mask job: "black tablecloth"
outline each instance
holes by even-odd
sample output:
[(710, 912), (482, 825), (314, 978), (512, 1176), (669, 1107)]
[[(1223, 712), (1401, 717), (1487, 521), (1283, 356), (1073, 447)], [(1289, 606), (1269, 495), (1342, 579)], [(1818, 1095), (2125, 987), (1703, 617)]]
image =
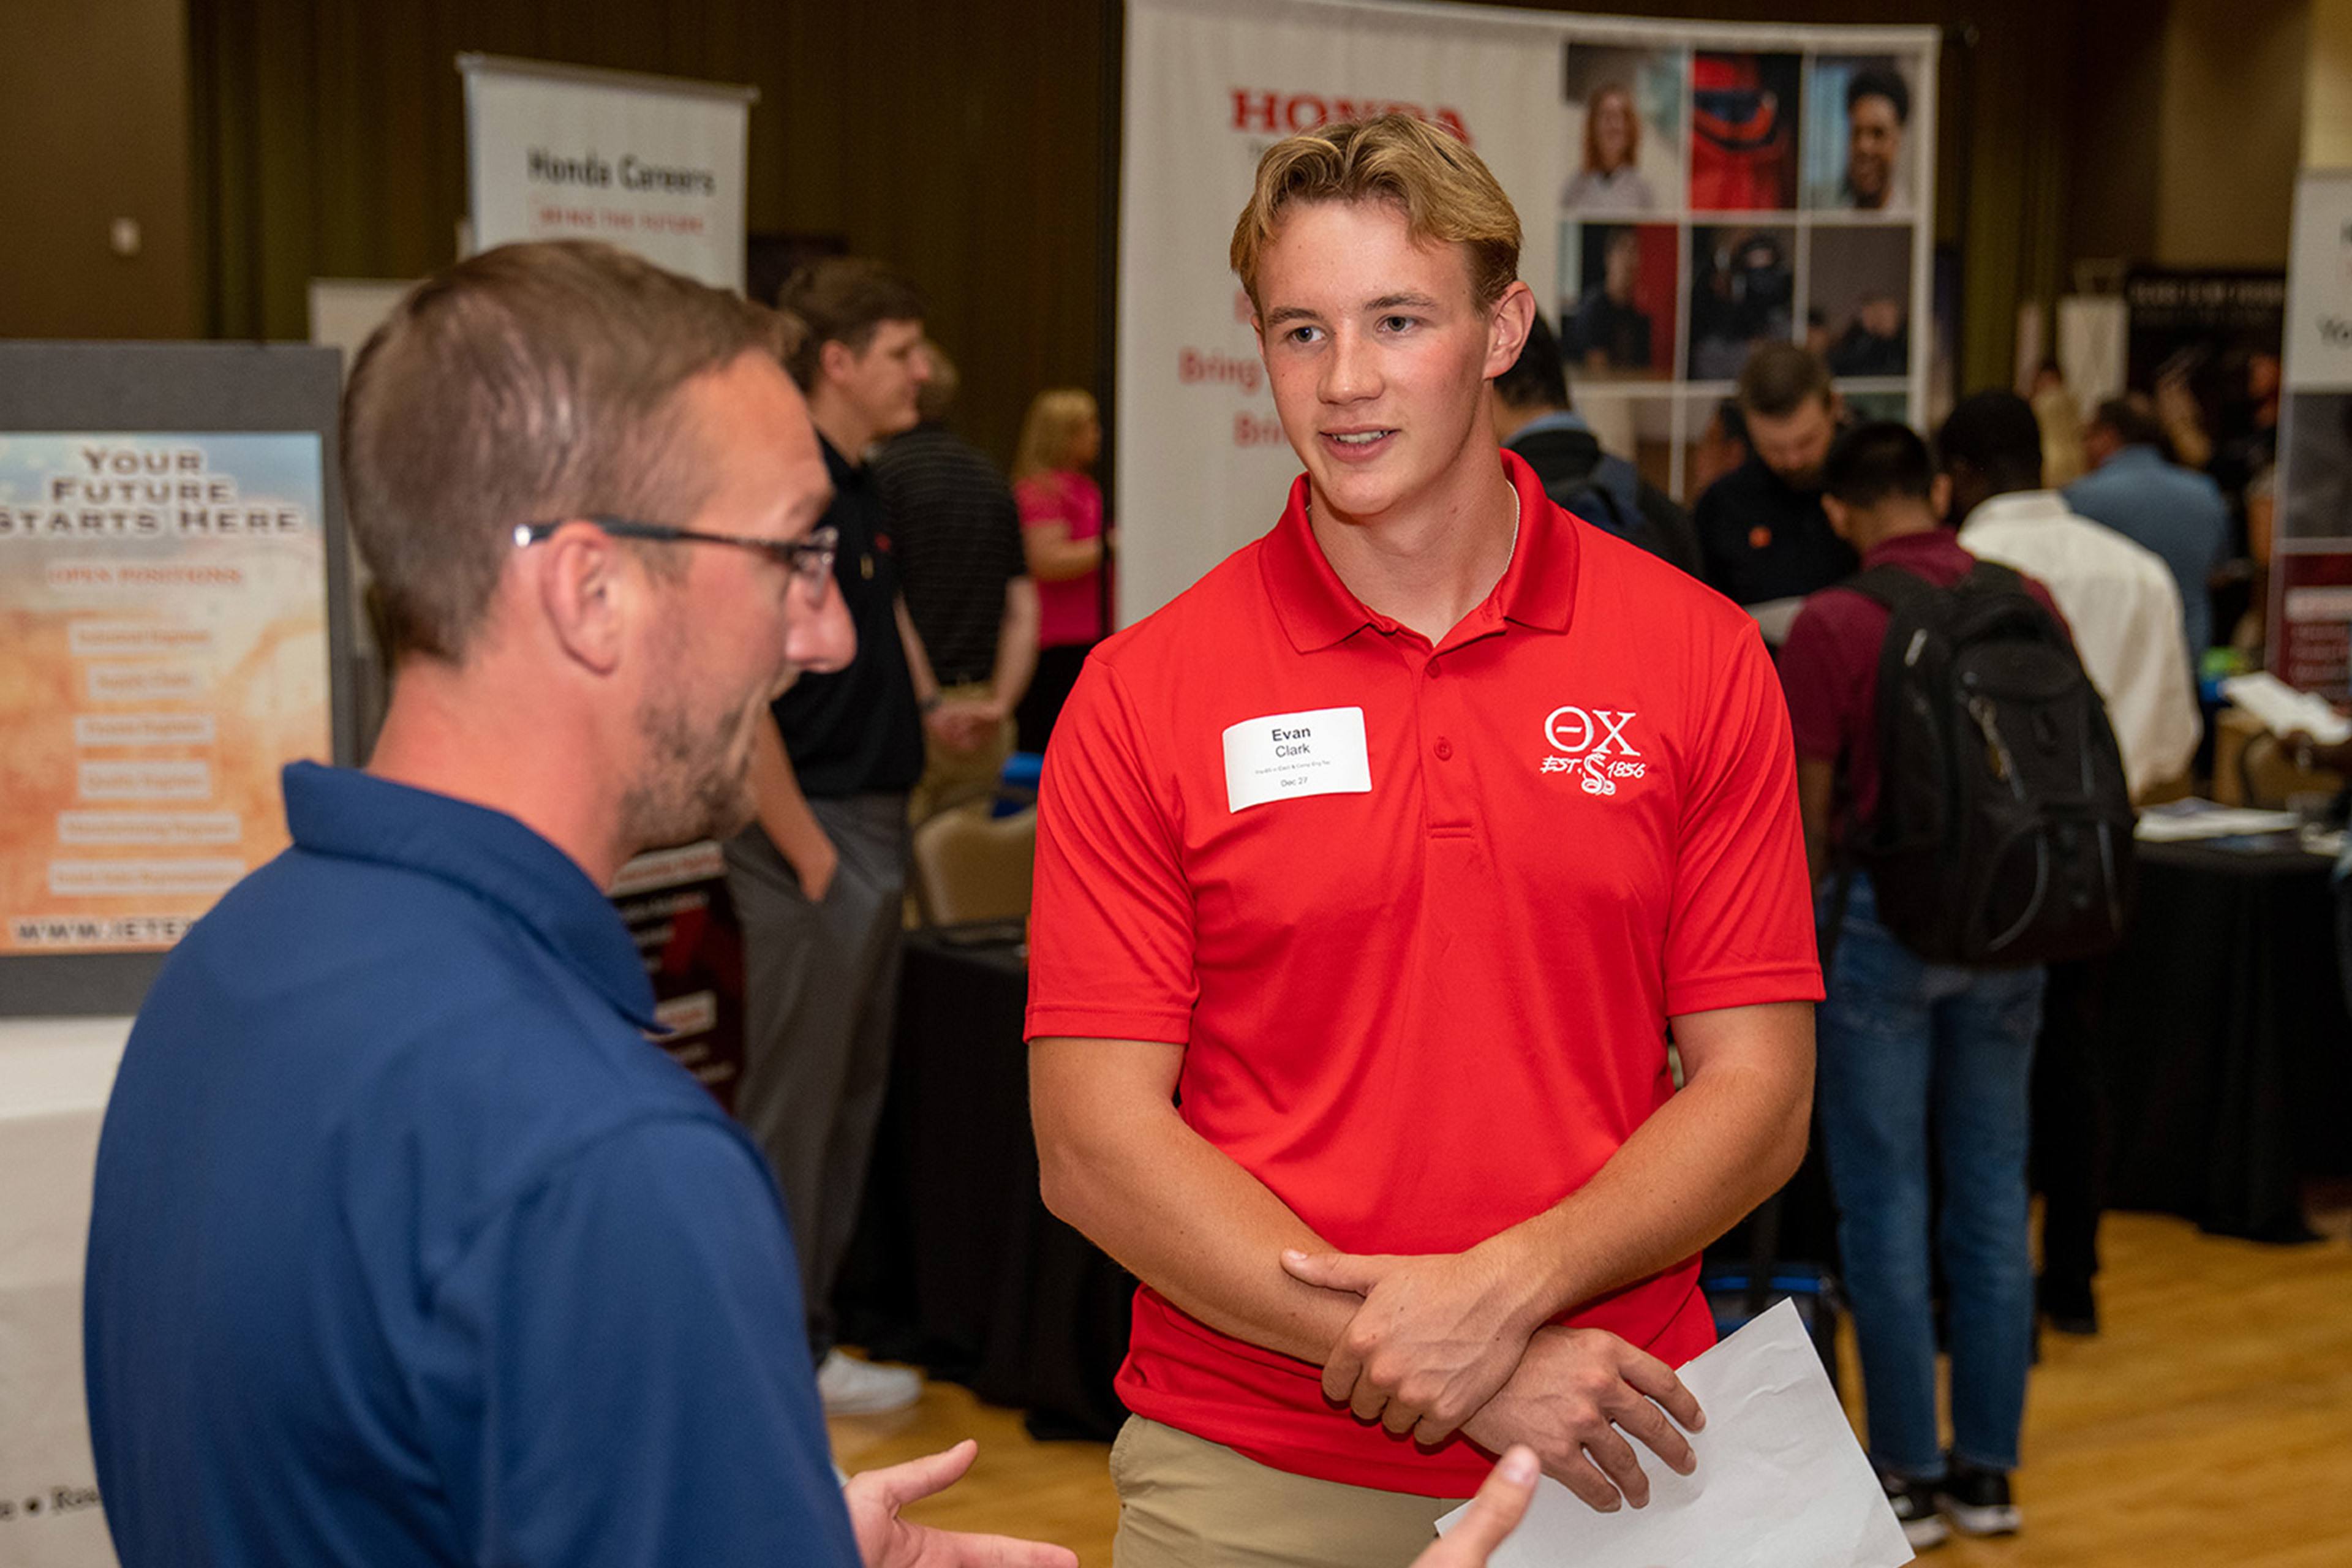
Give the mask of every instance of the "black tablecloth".
[[(986, 1400), (1024, 1409), (1039, 1434), (1111, 1437), (1124, 1415), (1110, 1384), (1127, 1345), (1132, 1279), (1043, 1208), (1028, 1115), (1022, 1019), (1026, 977), (1016, 934), (972, 931), (909, 937), (892, 1082), (860, 1226), (837, 1298), (845, 1338), (969, 1384)], [(2183, 845), (2141, 847), (2138, 909), (2123, 948), (2113, 957), (2096, 1054), (2115, 1127), (2109, 1206), (2182, 1214), (2210, 1232), (2269, 1241), (2305, 1239), (2299, 1193), (2305, 1176), (2352, 1174), (2352, 1026), (2339, 984), (2328, 862), (2299, 852), (2247, 852)], [(1827, 1236), (1789, 1235), (1783, 1256), (1808, 1256)]]
[(1024, 1409), (1036, 1435), (1112, 1438), (1125, 1415), (1110, 1386), (1127, 1347), (1133, 1279), (1043, 1206), (1028, 1108), (1023, 1021), (1026, 981), (1017, 927), (916, 933), (908, 938), (891, 1082), (863, 1213), (835, 1301), (845, 1339), (969, 1385), (986, 1401)]
[(2339, 983), (2329, 862), (2293, 848), (2291, 840), (2275, 848), (2240, 851), (2192, 844), (2140, 846), (2138, 906), (2125, 944), (2112, 961), (2096, 1057), (2114, 1120), (2109, 1207), (2178, 1213), (2214, 1233), (2272, 1241), (2306, 1239), (2299, 1199), (2302, 1178), (2352, 1171), (2352, 1026)]

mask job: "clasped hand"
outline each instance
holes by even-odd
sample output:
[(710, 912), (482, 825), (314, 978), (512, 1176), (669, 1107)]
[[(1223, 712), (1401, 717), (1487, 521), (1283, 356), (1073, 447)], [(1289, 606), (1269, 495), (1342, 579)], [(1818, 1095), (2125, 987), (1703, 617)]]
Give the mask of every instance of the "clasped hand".
[(1323, 1392), (1360, 1418), (1432, 1446), (1458, 1432), (1492, 1454), (1521, 1442), (1533, 1448), (1545, 1470), (1598, 1510), (1647, 1504), (1650, 1487), (1626, 1436), (1638, 1439), (1679, 1473), (1691, 1473), (1696, 1457), (1668, 1415), (1692, 1431), (1705, 1424), (1698, 1405), (1666, 1364), (1605, 1331), (1547, 1327), (1512, 1288), (1510, 1266), (1490, 1251), (1475, 1247), (1463, 1254), (1414, 1257), (1284, 1254), (1284, 1268), (1301, 1282), (1364, 1298), (1324, 1368)]
[(970, 698), (940, 702), (924, 716), (925, 726), (935, 740), (950, 751), (973, 751), (986, 744), (994, 737), (1006, 716), (991, 702), (982, 699)]
[(1507, 1270), (1492, 1253), (1475, 1247), (1462, 1254), (1407, 1257), (1284, 1253), (1285, 1269), (1305, 1283), (1363, 1297), (1363, 1302), (1332, 1352), (1321, 1383), (1327, 1398), (1348, 1406), (1357, 1417), (1432, 1446), (1448, 1437), (1505, 1385), (1541, 1319), (1514, 1294)]

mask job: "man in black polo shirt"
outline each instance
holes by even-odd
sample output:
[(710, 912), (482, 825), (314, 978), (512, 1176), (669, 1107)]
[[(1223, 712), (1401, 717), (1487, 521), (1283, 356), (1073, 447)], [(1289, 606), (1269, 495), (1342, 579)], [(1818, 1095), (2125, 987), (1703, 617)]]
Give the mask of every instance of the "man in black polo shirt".
[(729, 886), (743, 928), (746, 952), (745, 1068), (736, 1110), (773, 1165), (797, 1242), (819, 1390), (829, 1413), (865, 1413), (912, 1404), (921, 1386), (915, 1373), (854, 1361), (834, 1349), (830, 1296), (854, 1226), (886, 1084), (893, 1028), (906, 874), (908, 795), (923, 773), (926, 710), (938, 714), (937, 687), (901, 599), (888, 513), (862, 460), (874, 442), (911, 426), (928, 363), (922, 349), (922, 300), (908, 281), (869, 260), (834, 258), (793, 276), (779, 298), (809, 329), (786, 367), (805, 395), (835, 496), (823, 521), (839, 531), (835, 574), (857, 636), (856, 658), (838, 673), (805, 676), (776, 700), (753, 764), (758, 821), (728, 846)]
[(1830, 526), (1822, 503), (1821, 469), (1841, 425), (1840, 405), (1825, 364), (1812, 353), (1790, 342), (1759, 343), (1743, 364), (1738, 386), (1739, 406), (1748, 430), (1749, 458), (1703, 492), (1693, 512), (1707, 583), (1738, 604), (1750, 606), (1798, 599), (1842, 580), (1858, 568), (1857, 556)]
[(1036, 585), (1027, 574), (1018, 507), (1005, 479), (986, 456), (956, 435), (946, 424), (959, 384), (952, 364), (935, 342), (925, 342), (930, 374), (918, 393), (919, 425), (889, 441), (872, 460), (873, 479), (892, 515), (904, 600), (940, 688), (941, 700), (928, 740), (926, 770), (914, 794), (911, 816), (918, 823), (942, 801), (995, 782), (1013, 747), (1013, 713), (1028, 686), (1036, 663), (1040, 606)]

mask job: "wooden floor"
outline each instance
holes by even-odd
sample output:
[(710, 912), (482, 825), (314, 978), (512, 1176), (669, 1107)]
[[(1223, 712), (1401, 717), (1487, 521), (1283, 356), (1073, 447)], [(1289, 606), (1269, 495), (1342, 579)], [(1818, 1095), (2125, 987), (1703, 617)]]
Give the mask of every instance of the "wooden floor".
[[(2104, 1333), (2087, 1341), (2048, 1335), (2030, 1390), (2024, 1465), (2015, 1482), (2027, 1529), (2006, 1542), (1956, 1542), (1927, 1557), (1945, 1568), (2340, 1568), (2352, 1564), (2352, 1214), (2323, 1215), (2329, 1240), (2300, 1247), (2273, 1247), (2200, 1236), (2186, 1222), (2145, 1215), (2109, 1215), (2105, 1232)], [(891, 1416), (834, 1421), (836, 1457), (852, 1471), (911, 1457), (975, 1436), (982, 1448), (972, 1473), (949, 1494), (914, 1511), (932, 1524), (1044, 1538), (1073, 1547), (1087, 1568), (1107, 1568), (1116, 1510), (1102, 1445), (1033, 1442), (1014, 1413), (982, 1406), (961, 1388), (932, 1384), (917, 1409)]]

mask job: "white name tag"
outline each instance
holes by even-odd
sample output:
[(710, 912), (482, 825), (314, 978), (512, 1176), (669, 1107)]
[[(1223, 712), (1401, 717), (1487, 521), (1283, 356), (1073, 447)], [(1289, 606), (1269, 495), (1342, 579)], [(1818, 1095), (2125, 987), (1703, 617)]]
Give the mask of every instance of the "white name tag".
[(1363, 711), (1359, 706), (1265, 716), (1230, 726), (1222, 734), (1231, 812), (1275, 800), (1341, 793), (1369, 793), (1371, 788)]

